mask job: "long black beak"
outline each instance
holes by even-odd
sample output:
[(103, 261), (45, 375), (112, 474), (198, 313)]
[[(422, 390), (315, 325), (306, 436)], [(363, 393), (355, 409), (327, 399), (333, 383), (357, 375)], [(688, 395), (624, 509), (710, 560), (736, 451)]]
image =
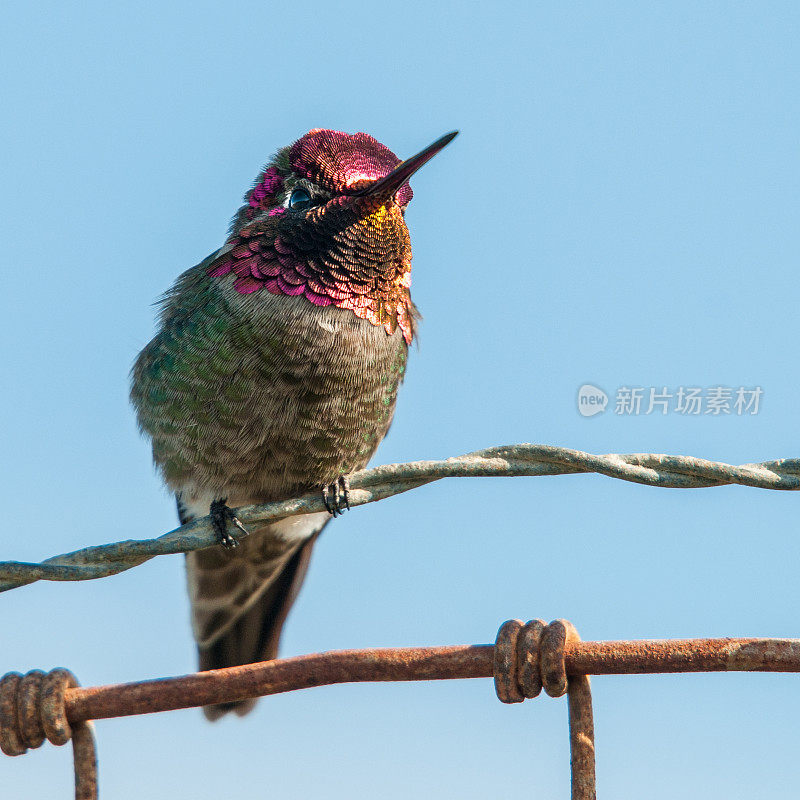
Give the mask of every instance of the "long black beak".
[(388, 198), (394, 196), (399, 189), (408, 182), (412, 175), (439, 152), (457, 136), (458, 131), (453, 131), (443, 136), (414, 156), (401, 162), (392, 172), (369, 185), (355, 192), (351, 196), (357, 197), (382, 195)]

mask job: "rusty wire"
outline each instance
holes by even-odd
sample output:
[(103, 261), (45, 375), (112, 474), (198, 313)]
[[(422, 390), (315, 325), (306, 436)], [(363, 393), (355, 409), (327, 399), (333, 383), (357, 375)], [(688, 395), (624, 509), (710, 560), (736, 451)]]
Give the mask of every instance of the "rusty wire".
[[(444, 460), (385, 465), (349, 475), (350, 506), (365, 505), (447, 477), (507, 477), (556, 475), (592, 472), (627, 481), (665, 488), (700, 488), (735, 484), (764, 489), (783, 490), (800, 490), (800, 459), (787, 459), (737, 466), (691, 457), (653, 454), (595, 455), (572, 449), (534, 444), (521, 444), (491, 448)], [(126, 541), (86, 548), (47, 559), (40, 563), (10, 561), (0, 562), (0, 591), (5, 591), (40, 580), (63, 581), (87, 580), (113, 575), (138, 565), (153, 557), (202, 549), (218, 543), (209, 517), (203, 517), (157, 538)], [(321, 493), (316, 492), (298, 498), (237, 509), (237, 515), (245, 525), (255, 525), (299, 514), (325, 511)]]
[[(483, 645), (396, 648), (332, 651), (154, 680), (105, 686), (68, 689), (65, 698), (67, 718), (71, 722), (151, 713), (240, 700), (325, 685), (354, 682), (404, 681), (483, 678), (494, 677), (494, 644)], [(572, 641), (565, 645), (564, 664), (567, 675), (645, 674), (725, 671), (800, 672), (800, 639), (744, 638), (612, 641)]]
[[(744, 638), (581, 642), (572, 624), (560, 619), (548, 625), (537, 619), (525, 624), (513, 619), (502, 625), (494, 645), (368, 649), (328, 652), (142, 682), (82, 688), (65, 669), (48, 674), (61, 676), (56, 701), (45, 702), (43, 673), (9, 673), (0, 682), (0, 742), (3, 752), (15, 756), (41, 744), (45, 734), (53, 743), (65, 744), (64, 731), (71, 731), (76, 758), (76, 798), (91, 800), (96, 796), (96, 769), (89, 720), (144, 714), (245, 699), (318, 686), (352, 682), (437, 680), (493, 677), (498, 697), (506, 703), (537, 696), (542, 687), (552, 696), (568, 695), (573, 800), (594, 800), (594, 736), (589, 675), (733, 671), (800, 672), (800, 639)], [(54, 726), (61, 732), (51, 737)]]
[[(299, 689), (350, 682), (437, 680), (494, 677), (498, 697), (506, 703), (537, 695), (542, 687), (553, 696), (568, 695), (573, 800), (594, 800), (594, 742), (591, 697), (588, 675), (737, 671), (800, 672), (800, 639), (747, 638), (581, 642), (571, 624), (561, 619), (547, 626), (538, 619), (526, 624), (514, 619), (501, 626), (495, 645), (369, 649), (329, 652), (141, 682), (86, 688), (64, 685), (62, 713), (73, 732), (73, 742), (89, 720), (159, 712), (275, 694)], [(0, 683), (0, 740), (6, 753), (13, 755), (25, 751), (12, 745), (20, 733), (25, 707), (37, 693), (18, 692), (24, 678), (11, 672)], [(90, 788), (95, 778), (92, 742), (80, 755), (76, 744), (76, 779)], [(92, 800), (96, 794), (76, 794), (82, 800)], [(30, 748), (42, 742), (31, 736)]]

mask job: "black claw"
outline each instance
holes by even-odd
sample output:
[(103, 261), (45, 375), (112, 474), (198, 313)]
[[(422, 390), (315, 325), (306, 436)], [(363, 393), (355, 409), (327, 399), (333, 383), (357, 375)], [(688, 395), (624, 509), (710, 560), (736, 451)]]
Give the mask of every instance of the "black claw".
[(322, 489), (323, 502), (328, 513), (335, 517), (336, 516), (335, 511), (330, 502), (330, 485), (325, 485)]
[(341, 515), (345, 510), (350, 508), (349, 495), (349, 484), (346, 476), (342, 475), (334, 482), (323, 487), (322, 490), (323, 501), (327, 511), (335, 518)]
[(238, 544), (235, 538), (228, 532), (227, 527), (229, 522), (241, 531), (244, 536), (249, 535), (249, 531), (245, 528), (241, 522), (227, 505), (227, 498), (221, 498), (212, 502), (210, 506), (210, 514), (213, 526), (222, 546), (229, 549), (235, 548)]

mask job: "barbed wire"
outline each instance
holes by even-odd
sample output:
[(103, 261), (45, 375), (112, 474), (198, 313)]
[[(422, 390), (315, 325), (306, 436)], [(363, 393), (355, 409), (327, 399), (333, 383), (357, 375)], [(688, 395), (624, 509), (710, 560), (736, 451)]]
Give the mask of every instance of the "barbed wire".
[[(756, 488), (791, 491), (800, 489), (800, 458), (784, 459), (738, 466), (694, 457), (646, 453), (597, 455), (567, 448), (535, 444), (519, 444), (489, 448), (453, 458), (384, 465), (350, 474), (350, 506), (363, 505), (393, 496), (441, 479), (455, 477), (532, 477), (584, 473), (595, 473), (622, 480), (663, 488), (704, 488), (735, 484)], [(40, 563), (13, 561), (0, 562), (0, 593), (41, 580), (58, 581), (80, 581), (110, 576), (134, 567), (156, 556), (183, 553), (214, 546), (218, 541), (209, 517), (202, 517), (157, 538), (125, 541), (90, 547), (49, 558)], [(301, 514), (326, 511), (320, 491), (292, 499), (239, 508), (236, 513), (246, 527)]]

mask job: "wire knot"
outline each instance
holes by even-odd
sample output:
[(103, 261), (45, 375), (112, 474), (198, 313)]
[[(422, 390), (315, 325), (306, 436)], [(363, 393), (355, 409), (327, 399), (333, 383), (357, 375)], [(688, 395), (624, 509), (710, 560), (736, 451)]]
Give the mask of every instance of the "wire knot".
[(550, 697), (560, 697), (567, 693), (568, 685), (564, 654), (566, 645), (581, 640), (573, 624), (566, 620), (555, 620), (548, 625), (536, 618), (524, 624), (519, 619), (505, 621), (498, 631), (494, 652), (494, 680), (497, 697), (502, 703), (519, 703), (525, 699), (537, 697), (543, 688)]
[(52, 744), (61, 746), (72, 740), (75, 766), (75, 800), (95, 800), (97, 793), (96, 749), (91, 724), (86, 722), (71, 726), (66, 715), (65, 696), (66, 690), (80, 686), (72, 672), (59, 668), (46, 673), (40, 670), (33, 670), (23, 675), (18, 672), (11, 672), (0, 678), (0, 751), (9, 756), (18, 756), (41, 746), (46, 738)]

